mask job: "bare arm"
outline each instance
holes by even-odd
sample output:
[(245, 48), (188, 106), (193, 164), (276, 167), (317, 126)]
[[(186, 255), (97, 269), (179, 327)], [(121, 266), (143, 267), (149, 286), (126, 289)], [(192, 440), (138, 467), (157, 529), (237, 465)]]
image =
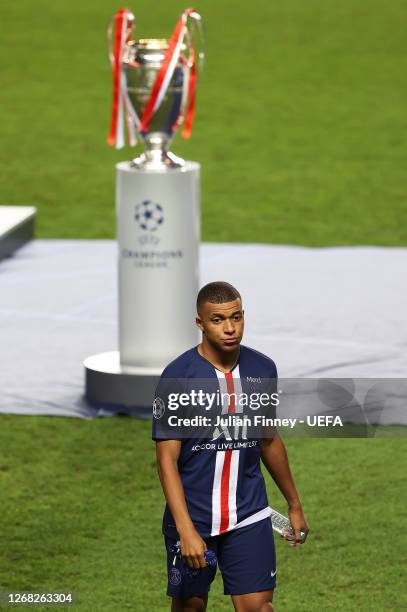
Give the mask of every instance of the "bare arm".
[(288, 510), (290, 521), (294, 531), (296, 544), (302, 544), (300, 532), (304, 531), (306, 537), (309, 531), (309, 529), (303, 512), (301, 503), (290, 468), (286, 449), (283, 441), (277, 431), (273, 438), (264, 438), (261, 442), (261, 459), (266, 468), (288, 503)]
[(157, 470), (165, 497), (174, 520), (177, 531), (180, 537), (181, 554), (188, 565), (197, 569), (206, 566), (206, 561), (204, 557), (204, 552), (207, 548), (206, 544), (194, 527), (188, 511), (183, 487), (178, 468), (178, 462), (181, 446), (181, 442), (177, 440), (162, 440), (156, 442)]

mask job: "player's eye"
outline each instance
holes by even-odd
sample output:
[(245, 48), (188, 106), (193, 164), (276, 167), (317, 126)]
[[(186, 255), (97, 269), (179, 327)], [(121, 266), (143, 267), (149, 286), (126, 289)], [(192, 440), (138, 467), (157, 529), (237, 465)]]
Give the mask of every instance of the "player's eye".
[(211, 320), (213, 321), (211, 322), (216, 323), (220, 323), (221, 319), (219, 318), (215, 318)]
[(235, 321), (239, 321), (241, 319), (241, 315), (234, 315), (234, 317), (233, 317)]

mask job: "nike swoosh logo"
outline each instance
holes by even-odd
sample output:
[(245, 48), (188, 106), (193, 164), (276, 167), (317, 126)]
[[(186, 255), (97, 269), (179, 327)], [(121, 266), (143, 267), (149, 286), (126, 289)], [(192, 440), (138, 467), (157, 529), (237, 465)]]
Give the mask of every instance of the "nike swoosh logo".
[(276, 569), (273, 573), (273, 571), (271, 571), (271, 577), (274, 577), (276, 574)]

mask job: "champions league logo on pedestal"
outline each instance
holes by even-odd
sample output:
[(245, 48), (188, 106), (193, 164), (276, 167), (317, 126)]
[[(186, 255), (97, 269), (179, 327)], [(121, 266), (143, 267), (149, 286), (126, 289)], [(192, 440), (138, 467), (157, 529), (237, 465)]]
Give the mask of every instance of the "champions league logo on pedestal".
[(146, 199), (145, 201), (137, 205), (135, 209), (135, 219), (141, 229), (147, 230), (153, 232), (157, 230), (163, 222), (164, 218), (163, 209), (161, 205), (152, 202)]
[(165, 365), (178, 355), (198, 342), (198, 331), (194, 324), (196, 296), (199, 288), (199, 265), (198, 256), (200, 223), (199, 200), (200, 167), (198, 163), (183, 160), (167, 150), (175, 133), (182, 124), (182, 136), (188, 139), (191, 135), (195, 111), (197, 82), (203, 59), (203, 33), (201, 17), (194, 9), (186, 9), (179, 18), (170, 39), (133, 39), (135, 16), (127, 9), (121, 9), (115, 15), (108, 30), (109, 54), (113, 75), (112, 109), (108, 144), (120, 148), (124, 147), (126, 130), (129, 145), (135, 146), (138, 138), (145, 148), (140, 157), (116, 165), (116, 218), (119, 249), (118, 281), (119, 297), (119, 350), (92, 356), (85, 360), (86, 398), (94, 403), (122, 406), (125, 412), (132, 410), (150, 412), (154, 387)]

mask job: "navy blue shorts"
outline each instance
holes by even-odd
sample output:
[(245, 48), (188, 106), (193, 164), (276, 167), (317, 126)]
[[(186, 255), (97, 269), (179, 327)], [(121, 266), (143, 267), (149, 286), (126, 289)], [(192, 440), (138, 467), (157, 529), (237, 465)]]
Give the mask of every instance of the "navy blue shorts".
[[(218, 536), (204, 538), (208, 548), (213, 550), (216, 554), (223, 581), (225, 595), (237, 595), (274, 589), (276, 584), (276, 561), (273, 532), (270, 517), (244, 527), (239, 528)], [(184, 561), (169, 550), (170, 546), (176, 544), (176, 539), (164, 535), (167, 553), (168, 581), (167, 595), (176, 598), (183, 598), (207, 594), (216, 574), (216, 569), (208, 566), (195, 572), (195, 575), (188, 575)]]

